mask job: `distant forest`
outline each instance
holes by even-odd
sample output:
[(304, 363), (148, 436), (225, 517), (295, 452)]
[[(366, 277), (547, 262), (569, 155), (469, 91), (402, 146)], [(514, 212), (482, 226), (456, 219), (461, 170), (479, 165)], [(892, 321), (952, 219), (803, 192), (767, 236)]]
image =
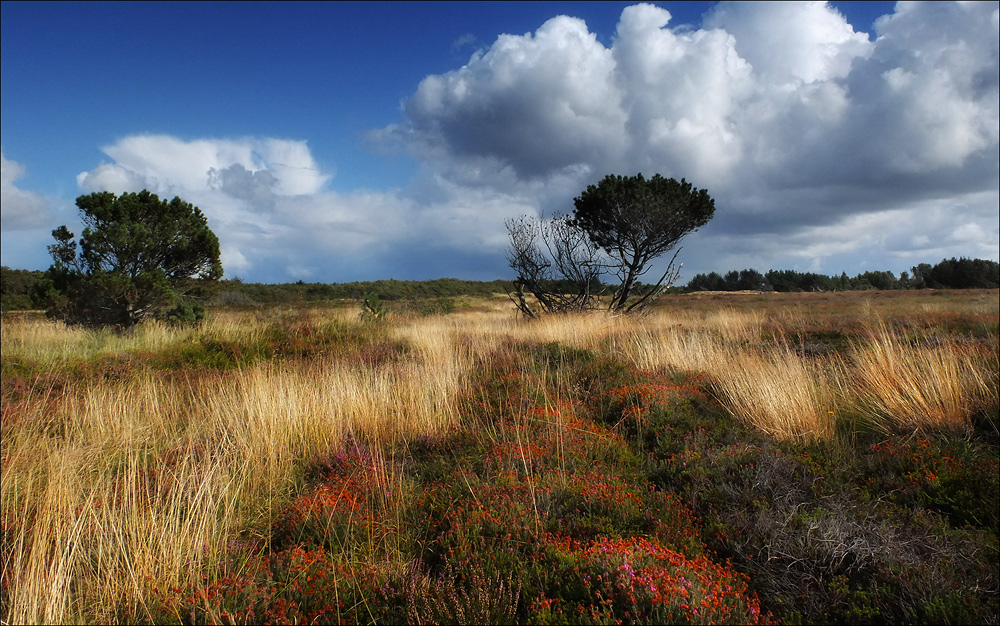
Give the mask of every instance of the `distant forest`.
[(868, 271), (850, 278), (845, 272), (836, 277), (813, 273), (804, 273), (791, 270), (770, 270), (765, 275), (754, 269), (734, 270), (722, 275), (715, 273), (696, 275), (685, 287), (684, 291), (734, 291), (745, 290), (787, 292), (821, 291), (895, 290), (900, 289), (963, 289), (1000, 287), (1000, 266), (997, 262), (977, 259), (944, 259), (934, 266), (925, 263), (912, 267), (910, 273), (902, 272), (897, 278), (891, 271)]
[[(771, 270), (765, 273), (750, 269), (696, 275), (684, 286), (671, 289), (676, 293), (704, 291), (773, 291), (778, 292), (996, 288), (1000, 287), (1000, 263), (982, 259), (950, 258), (933, 265), (921, 263), (896, 277), (891, 271), (868, 271), (850, 278), (846, 273), (836, 276), (790, 270)], [(422, 281), (383, 280), (332, 284), (299, 282), (280, 284), (247, 283), (237, 278), (198, 285), (188, 294), (210, 306), (250, 306), (263, 304), (309, 302), (332, 300), (358, 300), (375, 293), (381, 300), (410, 302), (416, 310), (426, 313), (447, 312), (455, 305), (449, 299), (461, 296), (486, 296), (511, 292), (515, 286), (509, 280), (468, 281), (451, 278)], [(3, 311), (40, 309), (39, 286), (44, 281), (44, 272), (14, 269), (3, 266), (0, 270), (0, 307)]]

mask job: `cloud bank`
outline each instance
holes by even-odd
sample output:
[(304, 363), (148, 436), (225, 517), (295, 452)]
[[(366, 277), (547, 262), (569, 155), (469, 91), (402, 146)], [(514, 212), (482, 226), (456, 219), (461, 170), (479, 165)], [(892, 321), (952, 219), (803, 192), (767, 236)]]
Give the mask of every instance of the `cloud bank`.
[(146, 188), (165, 198), (177, 195), (202, 208), (222, 245), (222, 260), (228, 276), (252, 273), (255, 280), (307, 279), (322, 272), (326, 263), (343, 263), (365, 250), (376, 251), (393, 240), (407, 207), (389, 196), (362, 193), (339, 195), (326, 190), (327, 181), (333, 176), (320, 170), (305, 141), (268, 138), (202, 139), (187, 141), (165, 135), (139, 135), (126, 137), (102, 150), (112, 160), (76, 177), (82, 192), (107, 190), (119, 193)]
[(53, 200), (35, 192), (22, 188), (16, 183), (28, 173), (26, 167), (17, 161), (11, 160), (0, 149), (0, 259), (3, 265), (18, 268), (36, 268), (45, 267), (50, 261), (46, 252), (46, 247), (51, 241), (50, 233), (53, 227), (54, 215), (58, 212), (53, 210)]
[[(669, 11), (645, 3), (625, 8), (608, 47), (580, 19), (558, 15), (523, 36), (505, 34), (454, 71), (425, 77), (402, 105), (400, 122), (370, 133), (376, 143), (404, 148), (422, 163), (419, 175), (405, 188), (338, 193), (328, 188), (333, 174), (320, 171), (305, 141), (265, 138), (183, 140), (163, 135), (128, 136), (103, 149), (110, 161), (77, 177), (82, 191), (146, 189), (165, 195), (179, 195), (203, 208), (222, 241), (226, 271), (260, 280), (467, 277), (505, 277), (503, 218), (528, 213), (567, 212), (580, 191), (611, 173), (684, 177), (716, 197), (716, 219), (684, 243), (687, 273), (749, 267), (850, 273), (867, 269), (900, 269), (954, 255), (998, 259), (1000, 88), (998, 3), (898, 3), (895, 13), (879, 18), (873, 34), (858, 32), (824, 2), (717, 4), (705, 17), (701, 29), (671, 29)], [(4, 159), (4, 221), (7, 228), (7, 195), (17, 175)]]
[[(496, 228), (511, 207), (511, 195), (480, 190), (472, 192), (445, 181), (430, 181), (423, 192), (357, 190), (349, 193), (332, 192), (326, 184), (334, 177), (317, 166), (305, 141), (259, 138), (182, 140), (168, 135), (138, 135), (124, 138), (102, 149), (111, 160), (77, 176), (82, 193), (108, 190), (117, 193), (147, 189), (165, 198), (178, 195), (202, 209), (220, 240), (225, 274), (263, 281), (313, 280), (318, 281), (377, 279), (389, 276), (417, 278), (429, 270), (455, 274), (481, 267), (481, 277), (495, 278), (502, 269), (476, 258), (484, 249), (499, 250), (505, 245)], [(535, 210), (526, 201), (518, 210)], [(458, 266), (453, 259), (465, 259)]]
[(39, 194), (19, 188), (15, 182), (26, 174), (25, 167), (19, 163), (7, 159), (5, 155), (0, 150), (0, 213), (3, 230), (18, 231), (28, 230), (46, 226), (48, 222), (49, 216), (47, 201)]

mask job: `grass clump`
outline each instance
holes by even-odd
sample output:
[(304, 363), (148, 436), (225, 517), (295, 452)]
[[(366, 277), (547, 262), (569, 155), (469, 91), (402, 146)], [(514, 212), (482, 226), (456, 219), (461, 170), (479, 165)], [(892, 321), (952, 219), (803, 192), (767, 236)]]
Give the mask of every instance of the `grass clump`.
[(997, 338), (984, 344), (980, 342), (962, 342), (949, 339), (934, 341), (919, 339), (908, 341), (882, 323), (872, 330), (870, 339), (854, 346), (853, 357), (856, 374), (858, 402), (865, 417), (878, 429), (886, 433), (911, 432), (917, 430), (970, 434), (974, 427), (971, 417), (989, 407), (997, 407), (998, 401)]

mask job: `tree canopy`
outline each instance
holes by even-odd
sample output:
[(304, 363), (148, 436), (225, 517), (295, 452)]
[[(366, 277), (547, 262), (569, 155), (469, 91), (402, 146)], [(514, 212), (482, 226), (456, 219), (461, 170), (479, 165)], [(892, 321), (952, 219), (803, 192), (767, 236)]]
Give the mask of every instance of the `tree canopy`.
[(49, 314), (72, 324), (129, 328), (151, 315), (164, 313), (168, 308), (175, 305), (194, 279), (215, 280), (223, 275), (219, 242), (200, 209), (176, 197), (168, 202), (143, 189), (140, 193), (124, 193), (120, 197), (107, 191), (78, 197), (76, 203), (85, 227), (78, 242), (64, 224), (52, 232), (56, 242), (48, 248), (55, 263), (47, 270)]
[(640, 277), (649, 271), (653, 260), (672, 250), (683, 237), (709, 221), (715, 213), (714, 201), (705, 189), (695, 189), (685, 180), (666, 179), (657, 174), (648, 180), (639, 174), (632, 177), (609, 175), (596, 185), (591, 185), (576, 199), (572, 216), (557, 216), (547, 222), (528, 217), (506, 221), (511, 243), (507, 260), (518, 275), (516, 303), (521, 311), (530, 316), (536, 315), (524, 295), (525, 290), (532, 292), (542, 310), (557, 312), (593, 307), (600, 301), (597, 291), (602, 285), (600, 277), (611, 272), (620, 282), (607, 304), (610, 311), (628, 312), (649, 302), (677, 280), (679, 267), (674, 265), (676, 250), (661, 278), (650, 289), (636, 290)]
[[(613, 270), (620, 280), (620, 287), (615, 291), (610, 306), (611, 310), (627, 310), (641, 304), (645, 298), (630, 305), (628, 300), (639, 277), (648, 271), (650, 262), (672, 250), (684, 236), (707, 223), (714, 216), (715, 206), (714, 201), (705, 189), (696, 189), (684, 179), (664, 178), (658, 174), (647, 180), (640, 173), (631, 177), (610, 174), (596, 185), (591, 185), (578, 197), (574, 199), (575, 208), (570, 223), (584, 230), (591, 240), (611, 257)], [(670, 269), (657, 284), (662, 283), (669, 275)]]

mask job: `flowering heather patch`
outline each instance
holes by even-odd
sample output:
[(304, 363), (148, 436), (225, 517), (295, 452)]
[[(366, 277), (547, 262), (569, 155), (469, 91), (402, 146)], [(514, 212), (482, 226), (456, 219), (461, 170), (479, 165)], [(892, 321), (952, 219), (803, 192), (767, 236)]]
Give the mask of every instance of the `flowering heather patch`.
[(465, 421), (478, 422), (479, 425), (491, 428), (498, 422), (506, 420), (543, 402), (544, 398), (538, 394), (544, 384), (541, 379), (524, 370), (524, 365), (515, 352), (498, 354), (492, 363), (481, 366), (487, 369), (489, 374), (475, 377), (470, 388), (459, 401), (459, 411)]
[(387, 502), (398, 494), (386, 493), (392, 489), (383, 458), (376, 458), (366, 447), (350, 441), (330, 456), (317, 459), (309, 468), (306, 475), (319, 479), (319, 483), (292, 501), (280, 514), (274, 522), (271, 533), (272, 548), (279, 550), (294, 546), (323, 547), (335, 553), (366, 547), (370, 550), (377, 550), (385, 546), (385, 539), (395, 531), (395, 520), (386, 507)]
[(769, 624), (754, 594), (748, 591), (747, 578), (727, 565), (717, 564), (704, 556), (690, 558), (648, 539), (637, 537), (614, 539), (600, 537), (584, 542), (565, 537), (552, 537), (546, 541), (546, 548), (535, 566), (542, 576), (544, 590), (529, 606), (532, 623), (644, 624), (722, 623)]
[[(708, 568), (694, 517), (675, 495), (652, 487), (641, 472), (639, 458), (629, 451), (621, 430), (613, 430), (578, 415), (581, 405), (571, 400), (535, 406), (520, 417), (495, 421), (473, 460), (455, 452), (464, 461), (450, 477), (433, 474), (434, 481), (425, 483), (416, 503), (432, 507), (420, 516), (431, 521), (421, 556), (432, 568), (471, 567), (482, 559), (506, 572), (524, 570), (522, 600), (531, 604), (525, 618), (544, 621), (556, 614), (534, 612), (550, 609), (559, 592), (548, 587), (559, 582), (541, 571), (547, 568), (524, 565), (547, 562), (548, 545), (556, 537), (579, 542), (633, 542), (630, 555), (651, 547)], [(582, 604), (567, 614), (559, 613), (559, 620), (583, 624), (600, 616)], [(708, 607), (715, 599), (703, 606), (671, 608), (680, 621), (698, 621), (698, 611), (714, 620)], [(759, 614), (755, 601), (738, 598), (747, 585), (730, 583), (731, 601)], [(506, 394), (522, 389), (521, 378), (508, 372), (500, 378)], [(646, 387), (666, 404), (675, 398), (672, 385)], [(648, 574), (652, 579), (667, 579), (676, 562), (663, 562)], [(630, 622), (658, 623), (669, 614), (651, 612), (648, 618), (631, 614), (623, 618)], [(716, 575), (738, 578), (732, 571), (712, 570)], [(496, 405), (481, 403), (472, 406), (481, 410), (493, 410)], [(507, 397), (512, 406), (522, 406), (520, 399)], [(659, 597), (651, 596), (653, 604), (663, 602)], [(588, 595), (588, 602), (601, 603)]]
[[(488, 509), (517, 510), (528, 502), (537, 528), (589, 537), (604, 534), (651, 533), (690, 550), (701, 550), (690, 511), (670, 493), (652, 488), (641, 471), (639, 458), (631, 451), (620, 429), (612, 429), (580, 416), (581, 403), (568, 400), (533, 407), (518, 421), (507, 421), (491, 435), (476, 467), (487, 485), (471, 489), (480, 503), (486, 495), (500, 498)], [(508, 490), (498, 494), (492, 490), (498, 486)]]
[(336, 550), (368, 539), (370, 534), (379, 535), (382, 531), (380, 517), (368, 504), (362, 481), (347, 478), (322, 484), (295, 499), (282, 513), (274, 525), (272, 540), (276, 547), (301, 544), (318, 546)]
[(870, 445), (871, 453), (866, 456), (866, 486), (883, 494), (894, 502), (902, 505), (923, 507), (947, 515), (953, 526), (960, 528), (966, 526), (988, 530), (995, 534), (1000, 533), (1000, 513), (996, 506), (997, 495), (1000, 490), (1000, 466), (996, 455), (983, 455), (963, 442), (958, 444), (921, 437), (901, 438), (896, 437)]
[[(662, 374), (604, 360), (582, 370), (579, 377), (582, 399), (581, 411), (599, 423), (607, 425), (622, 436), (637, 452), (655, 465), (687, 451), (724, 442), (746, 441), (757, 436), (736, 420), (705, 392), (715, 384), (706, 374), (669, 377)], [(605, 370), (614, 373), (609, 377), (600, 376)]]
[(539, 519), (532, 505), (532, 485), (524, 481), (503, 485), (505, 477), (497, 477), (499, 485), (493, 485), (466, 471), (457, 470), (443, 482), (423, 485), (406, 520), (415, 537), (416, 554), (433, 574), (439, 573), (448, 563), (455, 567), (483, 561), (500, 571), (516, 571), (524, 556), (532, 552), (539, 529)]
[(417, 514), (427, 524), (422, 556), (432, 567), (447, 562), (470, 562), (488, 555), (493, 565), (508, 564), (513, 568), (537, 551), (539, 537), (547, 533), (558, 533), (583, 539), (605, 536), (646, 535), (690, 554), (700, 554), (703, 549), (690, 512), (675, 496), (621, 478), (594, 472), (570, 477), (567, 482), (552, 471), (528, 477), (511, 470), (483, 477), (457, 472), (447, 484), (426, 485), (424, 503), (448, 503), (446, 508), (434, 506)]
[(693, 403), (702, 403), (708, 400), (700, 385), (701, 379), (695, 376), (680, 385), (657, 378), (653, 373), (637, 370), (632, 381), (606, 391), (602, 400), (605, 421), (617, 418), (613, 425), (622, 430), (630, 440), (651, 440), (672, 433), (678, 417), (689, 414), (694, 410)]
[(552, 492), (549, 530), (582, 539), (604, 536), (628, 536), (632, 535), (652, 537), (663, 544), (689, 554), (700, 554), (704, 549), (693, 513), (674, 494), (657, 489), (643, 481), (630, 480), (623, 476), (607, 475), (599, 471), (579, 474)]
[(636, 458), (621, 433), (578, 415), (582, 407), (579, 403), (564, 401), (534, 407), (526, 412), (517, 423), (506, 423), (497, 436), (490, 439), (484, 460), (490, 468), (497, 470), (513, 467), (525, 472), (555, 470), (565, 473), (571, 471), (588, 471), (597, 466), (620, 472), (636, 466)]
[(387, 510), (389, 481), (383, 459), (358, 443), (350, 442), (330, 455), (313, 461), (306, 476), (317, 483), (287, 505), (272, 524), (269, 553), (238, 547), (221, 577), (184, 588), (173, 588), (162, 596), (160, 614), (187, 623), (394, 623), (404, 619), (405, 570), (394, 557), (395, 536), (402, 531), (393, 512)]
[(269, 556), (252, 557), (241, 573), (226, 576), (186, 589), (172, 588), (159, 611), (161, 620), (187, 624), (244, 623), (297, 624), (302, 623), (346, 624), (401, 623), (404, 619), (405, 576), (393, 564), (381, 563), (344, 564), (325, 550), (296, 546)]

